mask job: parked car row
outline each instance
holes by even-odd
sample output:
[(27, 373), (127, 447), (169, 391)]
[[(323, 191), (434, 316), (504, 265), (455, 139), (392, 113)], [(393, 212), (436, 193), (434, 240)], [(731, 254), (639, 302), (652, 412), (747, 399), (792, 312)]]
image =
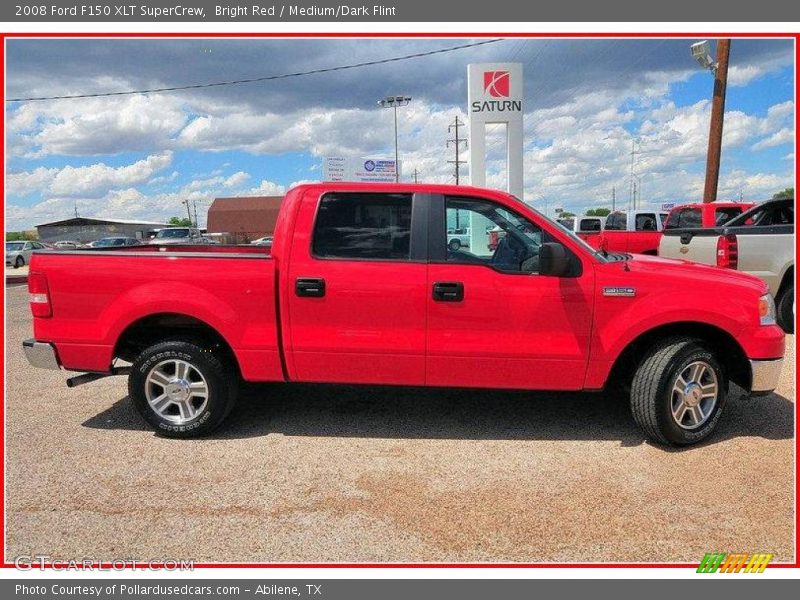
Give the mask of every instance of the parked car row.
[(771, 200), (758, 205), (721, 225), (697, 228), (691, 227), (667, 227), (660, 241), (659, 256), (681, 259), (749, 273), (756, 276), (766, 283), (777, 306), (778, 323), (787, 332), (794, 333), (794, 199)]
[(593, 248), (606, 253), (620, 252), (624, 253), (654, 255), (691, 261), (750, 273), (758, 277), (767, 284), (777, 306), (778, 322), (786, 332), (794, 333), (794, 200), (770, 200), (761, 204), (738, 202), (695, 203), (677, 206), (668, 213), (653, 211), (613, 212), (606, 217), (584, 215), (572, 219), (572, 231)]
[(15, 268), (19, 268), (29, 264), (31, 256), (34, 250), (68, 250), (106, 248), (117, 248), (147, 245), (186, 245), (219, 244), (219, 242), (204, 236), (198, 228), (180, 227), (172, 227), (158, 230), (153, 238), (146, 240), (123, 236), (114, 236), (102, 238), (88, 243), (69, 240), (64, 240), (50, 243), (37, 241), (6, 241), (6, 265)]

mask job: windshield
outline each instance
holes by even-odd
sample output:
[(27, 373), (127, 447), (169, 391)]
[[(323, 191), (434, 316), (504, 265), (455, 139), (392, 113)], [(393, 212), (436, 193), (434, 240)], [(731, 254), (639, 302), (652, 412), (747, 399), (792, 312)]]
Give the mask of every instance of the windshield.
[(124, 238), (105, 238), (97, 241), (94, 245), (96, 247), (104, 247), (124, 245), (125, 241)]
[(20, 251), (22, 250), (24, 246), (24, 242), (7, 242), (6, 245), (6, 252)]
[(156, 239), (173, 238), (184, 238), (189, 237), (189, 229), (180, 228), (178, 229), (164, 229), (159, 231), (156, 235)]
[(593, 248), (581, 238), (572, 231), (566, 229), (555, 221), (551, 219), (530, 205), (523, 202), (514, 196), (511, 196), (512, 198), (531, 209), (540, 217), (551, 223), (563, 233), (569, 236), (572, 240), (598, 259), (606, 263), (607, 261), (603, 253)]

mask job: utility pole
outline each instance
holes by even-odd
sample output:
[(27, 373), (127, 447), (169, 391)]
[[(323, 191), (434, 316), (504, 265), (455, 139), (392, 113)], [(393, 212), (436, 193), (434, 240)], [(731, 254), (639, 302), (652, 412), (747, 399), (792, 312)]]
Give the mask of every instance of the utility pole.
[(730, 47), (730, 39), (719, 39), (717, 43), (717, 63), (714, 72), (715, 77), (709, 137), (705, 183), (703, 203), (715, 202), (717, 195), (720, 165), (725, 103)]
[(460, 160), (460, 144), (463, 143), (465, 148), (469, 147), (467, 139), (459, 137), (459, 128), (464, 126), (465, 124), (459, 120), (458, 116), (456, 116), (454, 122), (448, 126), (448, 134), (454, 130), (454, 138), (446, 140), (448, 149), (452, 143), (455, 148), (455, 160), (448, 160), (447, 163), (454, 164), (455, 172), (455, 179), (456, 185), (460, 185), (460, 165), (465, 163), (465, 161)]
[(193, 203), (194, 217), (194, 221), (195, 227), (198, 227), (197, 206), (197, 200), (195, 199), (191, 202)]
[(630, 178), (631, 182), (630, 191), (631, 192), (629, 204), (629, 211), (635, 209), (635, 198), (636, 190), (634, 178), (635, 162), (635, 150), (636, 138), (632, 137), (631, 159), (630, 174)]
[(414, 183), (417, 184), (418, 182), (418, 169), (416, 168), (415, 167), (413, 173)]
[(182, 205), (183, 203), (186, 207), (187, 209), (187, 214), (190, 225), (192, 224), (192, 218), (191, 211), (188, 199), (182, 201)]
[(615, 186), (612, 186), (612, 212), (615, 212), (616, 192), (616, 190)]
[(77, 200), (75, 200), (74, 203), (74, 214), (75, 218), (77, 218), (79, 217), (77, 204)]

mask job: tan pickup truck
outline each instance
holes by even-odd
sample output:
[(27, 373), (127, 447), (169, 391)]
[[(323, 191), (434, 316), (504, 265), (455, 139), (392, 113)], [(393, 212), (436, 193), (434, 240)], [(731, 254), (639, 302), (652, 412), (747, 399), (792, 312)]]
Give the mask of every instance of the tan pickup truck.
[(691, 229), (666, 229), (659, 245), (659, 256), (681, 259), (747, 272), (760, 278), (767, 284), (777, 306), (778, 322), (787, 333), (794, 333), (794, 199), (765, 201), (720, 227)]

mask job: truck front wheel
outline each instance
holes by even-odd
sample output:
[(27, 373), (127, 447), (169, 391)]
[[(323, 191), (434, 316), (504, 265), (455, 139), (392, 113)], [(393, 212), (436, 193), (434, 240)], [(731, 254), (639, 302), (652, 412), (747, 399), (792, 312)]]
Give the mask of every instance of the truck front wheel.
[(715, 427), (722, 413), (727, 396), (728, 383), (725, 372), (712, 352), (703, 347), (697, 339), (683, 337), (677, 337), (661, 341), (649, 351), (636, 370), (631, 387), (631, 406), (633, 417), (650, 439), (660, 443), (679, 446), (690, 445), (699, 442), (709, 436)]
[(206, 349), (200, 342), (177, 340), (171, 340), (158, 343), (145, 349), (133, 362), (128, 382), (129, 395), (140, 414), (161, 436), (179, 438), (197, 437), (210, 433), (221, 424), (235, 403), (237, 378), (214, 351)]

